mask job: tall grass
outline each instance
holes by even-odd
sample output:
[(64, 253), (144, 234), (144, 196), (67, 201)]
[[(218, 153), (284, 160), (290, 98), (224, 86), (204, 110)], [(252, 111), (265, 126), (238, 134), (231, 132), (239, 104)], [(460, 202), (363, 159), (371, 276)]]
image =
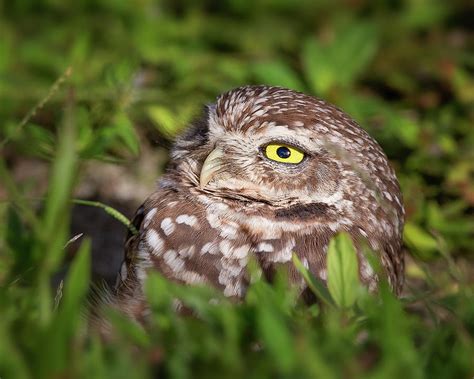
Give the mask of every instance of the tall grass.
[[(169, 282), (156, 273), (151, 275), (146, 284), (146, 293), (151, 308), (150, 321), (146, 330), (115, 311), (109, 310), (106, 315), (114, 330), (112, 340), (102, 341), (96, 332), (87, 330), (88, 294), (90, 283), (90, 242), (85, 239), (75, 257), (60, 293), (52, 293), (51, 278), (62, 263), (67, 242), (73, 189), (77, 182), (76, 173), (83, 161), (78, 157), (76, 142), (77, 131), (76, 118), (77, 110), (72, 92), (65, 102), (63, 121), (58, 127), (55, 153), (52, 161), (47, 195), (37, 212), (14, 182), (4, 160), (0, 166), (0, 176), (6, 185), (9, 201), (6, 205), (0, 295), (0, 374), (2, 378), (109, 377), (152, 377), (156, 375), (187, 378), (194, 377), (279, 377), (338, 378), (342, 377), (421, 378), (469, 377), (473, 371), (474, 292), (472, 286), (451, 261), (448, 265), (453, 272), (448, 286), (427, 270), (422, 273), (429, 278), (430, 286), (410, 293), (408, 297), (396, 299), (384, 282), (377, 296), (368, 293), (357, 284), (357, 264), (348, 237), (340, 236), (330, 249), (328, 260), (329, 290), (317, 282), (295, 257), (295, 263), (320, 301), (309, 307), (301, 302), (281, 271), (274, 284), (268, 284), (254, 267), (252, 274), (253, 280), (244, 302), (235, 304), (211, 288), (183, 286)], [(194, 316), (177, 315), (174, 305), (177, 298)]]

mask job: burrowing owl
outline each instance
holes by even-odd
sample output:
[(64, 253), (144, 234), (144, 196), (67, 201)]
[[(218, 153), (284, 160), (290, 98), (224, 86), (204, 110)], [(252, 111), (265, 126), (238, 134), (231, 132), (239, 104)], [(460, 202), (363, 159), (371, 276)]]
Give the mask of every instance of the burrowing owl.
[[(190, 126), (186, 133), (177, 140), (171, 152), (171, 162), (155, 191), (136, 212), (135, 223), (139, 233), (129, 238), (126, 245), (126, 255), (116, 293), (127, 306), (141, 308), (143, 304), (142, 286), (149, 270), (157, 270), (169, 279), (188, 284), (209, 284), (222, 290), (225, 295), (238, 298), (244, 296), (248, 282), (247, 262), (253, 256), (269, 279), (278, 266), (286, 266), (289, 278), (304, 291), (305, 285), (292, 263), (292, 253), (297, 254), (305, 266), (321, 280), (326, 281), (326, 255), (329, 239), (339, 231), (348, 231), (357, 247), (365, 240), (379, 254), (392, 287), (398, 294), (403, 282), (403, 259), (401, 241), (404, 213), (397, 179), (380, 146), (345, 113), (322, 100), (284, 88), (261, 86), (247, 86), (232, 90), (218, 97), (216, 103), (206, 107), (202, 118)], [(363, 255), (358, 252), (360, 279), (370, 288), (376, 288), (378, 279)]]

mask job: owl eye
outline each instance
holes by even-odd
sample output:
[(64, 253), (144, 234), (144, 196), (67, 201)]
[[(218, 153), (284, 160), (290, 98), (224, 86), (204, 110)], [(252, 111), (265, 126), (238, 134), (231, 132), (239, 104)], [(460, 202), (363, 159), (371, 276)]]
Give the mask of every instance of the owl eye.
[(305, 155), (303, 152), (294, 147), (280, 143), (269, 143), (264, 149), (264, 153), (267, 158), (274, 161), (279, 162), (291, 164), (299, 164), (304, 159)]

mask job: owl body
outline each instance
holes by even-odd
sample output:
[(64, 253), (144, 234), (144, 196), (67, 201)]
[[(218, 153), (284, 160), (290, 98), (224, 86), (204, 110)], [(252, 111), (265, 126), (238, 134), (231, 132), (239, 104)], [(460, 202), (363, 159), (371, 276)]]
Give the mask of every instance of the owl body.
[[(202, 119), (192, 125), (182, 137), (177, 140), (171, 154), (171, 162), (157, 189), (137, 212), (135, 223), (140, 232), (127, 241), (126, 256), (118, 288), (119, 297), (141, 298), (143, 285), (149, 270), (157, 270), (170, 279), (187, 284), (208, 284), (221, 289), (226, 296), (240, 298), (244, 296), (248, 283), (247, 263), (253, 258), (259, 264), (264, 275), (270, 280), (278, 267), (285, 266), (291, 281), (303, 291), (306, 285), (291, 263), (292, 253), (296, 254), (307, 268), (322, 281), (327, 280), (326, 257), (329, 240), (339, 231), (349, 232), (357, 249), (365, 242), (379, 254), (391, 286), (398, 293), (403, 282), (403, 260), (401, 241), (404, 214), (398, 182), (381, 148), (371, 137), (343, 112), (321, 100), (284, 88), (248, 85), (220, 95), (215, 104), (208, 106)], [(361, 281), (371, 289), (376, 289), (378, 278), (360, 251), (358, 255)]]

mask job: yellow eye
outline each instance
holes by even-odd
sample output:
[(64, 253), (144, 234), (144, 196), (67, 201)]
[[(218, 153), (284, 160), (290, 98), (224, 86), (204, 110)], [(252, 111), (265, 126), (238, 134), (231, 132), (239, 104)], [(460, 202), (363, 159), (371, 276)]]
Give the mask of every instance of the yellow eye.
[(297, 149), (291, 146), (279, 143), (271, 143), (266, 146), (264, 152), (267, 158), (274, 161), (279, 162), (291, 164), (299, 164), (304, 158), (304, 153)]

